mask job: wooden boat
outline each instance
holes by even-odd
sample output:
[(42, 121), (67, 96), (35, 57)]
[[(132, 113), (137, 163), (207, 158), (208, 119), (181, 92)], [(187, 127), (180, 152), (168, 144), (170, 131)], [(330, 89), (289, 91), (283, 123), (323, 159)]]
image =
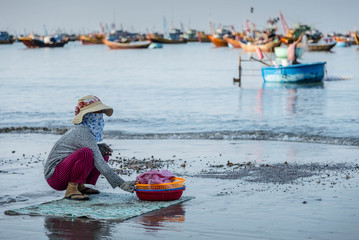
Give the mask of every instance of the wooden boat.
[(333, 37), (337, 44), (335, 45), (338, 47), (347, 47), (351, 46), (351, 42), (352, 42), (348, 37), (342, 36), (336, 36), (334, 35)]
[(332, 43), (322, 43), (324, 44), (316, 43), (308, 43), (307, 46), (307, 50), (310, 51), (330, 51), (336, 44), (336, 42)]
[[(285, 59), (287, 59), (287, 54), (288, 48), (286, 47), (275, 47), (274, 50), (276, 58)], [(305, 49), (298, 47), (297, 47), (296, 50), (296, 56), (297, 58), (301, 58), (302, 54), (303, 56), (304, 50)]]
[(111, 49), (139, 49), (148, 48), (151, 43), (151, 41), (134, 41), (126, 43), (115, 42), (113, 41), (109, 41), (105, 39), (103, 41), (105, 45), (106, 45)]
[(241, 47), (240, 43), (237, 43), (241, 40), (237, 40), (227, 37), (224, 38), (228, 45), (230, 45), (234, 48), (241, 48)]
[(198, 42), (202, 42), (200, 43), (207, 42), (211, 42), (208, 37), (208, 35), (203, 32), (198, 32), (198, 30), (196, 34), (198, 38)]
[(319, 82), (323, 80), (325, 71), (325, 66), (326, 62), (316, 62), (318, 63), (303, 64), (299, 64), (284, 66), (281, 65), (279, 66), (262, 67), (262, 76), (265, 82), (270, 82), (293, 83), (306, 83)]
[[(289, 40), (292, 40), (294, 43), (297, 39), (296, 37), (280, 36), (280, 38), (281, 42), (285, 44), (285, 45), (289, 45)], [(316, 38), (312, 39), (314, 38), (308, 38), (308, 37), (307, 35), (307, 39), (311, 41), (312, 43), (316, 43), (320, 41), (322, 38), (322, 36), (320, 36)]]
[(187, 40), (187, 42), (198, 42), (197, 31), (193, 29), (189, 29), (188, 31), (183, 34), (183, 38)]
[(227, 41), (223, 39), (215, 37), (212, 35), (208, 35), (209, 40), (217, 47), (227, 47), (228, 45)]
[(359, 37), (357, 33), (353, 33), (356, 44), (359, 45)]
[(0, 34), (0, 44), (11, 44), (15, 42), (16, 38), (12, 35), (8, 34), (9, 33), (5, 31), (1, 31)]
[(277, 47), (281, 45), (281, 41), (272, 41), (264, 44), (258, 45), (257, 45), (250, 43), (245, 44), (240, 41), (238, 41), (238, 43), (244, 51), (249, 52), (255, 52), (257, 47), (263, 52), (273, 52), (275, 47)]
[(90, 34), (86, 36), (84, 35), (80, 35), (79, 38), (83, 45), (90, 45), (99, 44), (103, 44), (103, 39), (105, 39), (105, 35), (103, 34)]
[(148, 34), (148, 39), (152, 42), (156, 43), (171, 44), (183, 44), (187, 43), (187, 40), (183, 38), (179, 38), (177, 41), (176, 39), (164, 38), (164, 37), (153, 34)]
[(31, 48), (47, 48), (64, 47), (65, 44), (68, 43), (68, 39), (64, 39), (60, 41), (54, 41), (49, 38), (45, 37), (44, 39), (36, 38), (31, 36), (29, 37), (18, 37), (18, 40), (22, 42), (26, 47)]

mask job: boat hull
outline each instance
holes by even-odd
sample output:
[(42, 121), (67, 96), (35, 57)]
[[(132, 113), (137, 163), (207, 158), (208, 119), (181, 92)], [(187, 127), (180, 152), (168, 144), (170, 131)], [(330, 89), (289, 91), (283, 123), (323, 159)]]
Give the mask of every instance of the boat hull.
[(105, 35), (99, 34), (93, 37), (81, 35), (80, 36), (79, 38), (83, 45), (90, 45), (103, 44), (103, 39), (105, 39)]
[(141, 41), (137, 42), (123, 43), (118, 43), (106, 40), (103, 40), (104, 44), (108, 46), (111, 49), (139, 49), (148, 48), (151, 43), (150, 41)]
[(148, 38), (151, 42), (157, 43), (170, 44), (186, 44), (187, 42), (187, 40), (185, 39), (176, 40), (163, 38), (152, 34), (150, 34), (149, 33)]
[(357, 45), (359, 45), (359, 38), (358, 34), (354, 33), (354, 38)]
[(10, 39), (6, 40), (0, 40), (0, 44), (13, 44), (15, 41), (15, 39)]
[(262, 75), (265, 82), (269, 82), (292, 83), (308, 83), (319, 82), (323, 80), (325, 71), (325, 66), (326, 62), (317, 62), (319, 63), (303, 64), (299, 64), (286, 66), (270, 67), (262, 67)]
[(227, 47), (228, 45), (227, 41), (223, 39), (217, 38), (210, 35), (208, 37), (211, 42), (217, 47)]
[(34, 39), (27, 37), (20, 37), (19, 40), (20, 41), (27, 47), (30, 48), (49, 48), (64, 47), (64, 45), (69, 41), (56, 42), (50, 43), (46, 43), (40, 40)]
[(307, 46), (307, 50), (310, 51), (329, 51), (336, 45), (336, 41), (335, 43), (329, 44), (308, 44)]
[(226, 42), (234, 48), (241, 48), (241, 47), (240, 43), (239, 42), (238, 44), (239, 40), (232, 39), (228, 37), (225, 37)]

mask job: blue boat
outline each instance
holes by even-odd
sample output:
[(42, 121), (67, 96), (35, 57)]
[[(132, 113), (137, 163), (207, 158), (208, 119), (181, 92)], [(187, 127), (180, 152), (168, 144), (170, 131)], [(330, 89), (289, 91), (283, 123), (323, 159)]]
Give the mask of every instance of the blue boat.
[(262, 75), (265, 82), (270, 82), (293, 83), (304, 83), (319, 82), (323, 80), (325, 71), (325, 66), (326, 62), (316, 62), (318, 63), (303, 64), (299, 64), (284, 66), (280, 65), (278, 66), (262, 67)]

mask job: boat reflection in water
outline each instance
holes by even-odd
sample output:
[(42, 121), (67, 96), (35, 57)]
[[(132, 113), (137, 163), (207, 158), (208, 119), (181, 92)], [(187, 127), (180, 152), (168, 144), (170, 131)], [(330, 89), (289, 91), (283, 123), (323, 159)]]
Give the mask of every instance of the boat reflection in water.
[[(310, 115), (321, 114), (323, 110), (325, 103), (323, 95), (319, 93), (324, 89), (324, 82), (293, 84), (295, 83), (264, 82), (262, 88), (258, 90), (257, 97), (257, 102), (255, 108), (257, 114), (262, 117), (266, 115), (272, 115), (274, 111), (277, 113), (281, 113), (281, 116), (300, 118), (302, 116), (297, 115), (297, 111), (304, 112), (309, 116)], [(318, 94), (311, 95), (307, 93), (313, 91), (318, 91)]]
[(263, 89), (277, 89), (281, 88), (285, 89), (289, 89), (308, 88), (324, 88), (324, 82), (320, 81), (322, 82), (306, 83), (291, 83), (273, 82), (264, 82), (262, 86)]

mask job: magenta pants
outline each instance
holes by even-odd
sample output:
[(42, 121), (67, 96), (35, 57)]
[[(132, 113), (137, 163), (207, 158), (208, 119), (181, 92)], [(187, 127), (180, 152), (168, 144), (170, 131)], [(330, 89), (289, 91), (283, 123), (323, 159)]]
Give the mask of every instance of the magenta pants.
[[(94, 164), (93, 151), (89, 148), (85, 147), (78, 150), (74, 152), (67, 157), (56, 166), (54, 173), (47, 181), (47, 182), (53, 189), (61, 191), (66, 189), (69, 182), (71, 182), (95, 185), (98, 179), (100, 172), (95, 168)], [(106, 162), (108, 162), (109, 156), (104, 157)]]

